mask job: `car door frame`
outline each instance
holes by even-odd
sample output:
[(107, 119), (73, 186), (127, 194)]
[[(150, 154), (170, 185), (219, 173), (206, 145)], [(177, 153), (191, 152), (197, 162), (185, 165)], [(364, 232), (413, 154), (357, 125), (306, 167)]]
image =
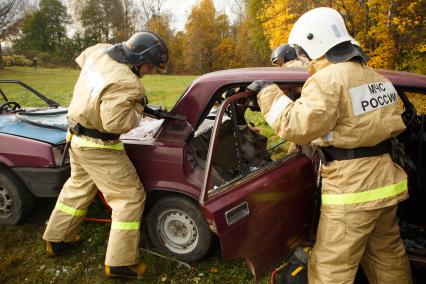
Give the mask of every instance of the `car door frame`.
[(220, 187), (211, 189), (211, 177), (213, 168), (212, 161), (217, 147), (220, 128), (226, 108), (234, 101), (252, 95), (247, 92), (242, 92), (225, 99), (219, 108), (213, 128), (207, 157), (204, 180), (199, 199), (199, 205), (210, 226), (218, 236), (221, 244), (222, 255), (225, 260), (241, 257), (245, 259), (253, 275), (258, 278), (263, 276), (269, 268), (283, 258), (305, 240), (309, 234), (310, 227), (313, 222), (313, 203), (315, 184), (311, 160), (299, 153), (292, 154), (279, 161), (273, 161), (263, 168), (237, 178)]

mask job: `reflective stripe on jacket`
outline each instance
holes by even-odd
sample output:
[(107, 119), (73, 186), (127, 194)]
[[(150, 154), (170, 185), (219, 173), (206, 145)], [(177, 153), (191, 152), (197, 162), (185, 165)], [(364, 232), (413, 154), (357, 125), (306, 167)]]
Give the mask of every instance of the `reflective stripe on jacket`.
[[(311, 143), (320, 146), (332, 146), (349, 149), (373, 146), (383, 141), (396, 136), (406, 129), (401, 117), (401, 111), (397, 103), (398, 96), (392, 84), (385, 78), (372, 69), (357, 62), (350, 62), (331, 64), (325, 57), (310, 63), (308, 69), (312, 75), (305, 83), (300, 98), (294, 102), (285, 95), (277, 85), (272, 85), (263, 89), (258, 95), (258, 102), (266, 121), (281, 138), (300, 144)], [(339, 211), (374, 209), (392, 205), (408, 197), (406, 181), (407, 177), (404, 171), (392, 161), (389, 154), (379, 156), (341, 161), (333, 161), (322, 166), (322, 189), (323, 199), (322, 210)]]
[(123, 151), (124, 151), (124, 145), (121, 141), (117, 140), (111, 141), (103, 141), (99, 139), (91, 138), (90, 137), (73, 135), (72, 138), (71, 142), (73, 147), (84, 148), (108, 149), (112, 150)]

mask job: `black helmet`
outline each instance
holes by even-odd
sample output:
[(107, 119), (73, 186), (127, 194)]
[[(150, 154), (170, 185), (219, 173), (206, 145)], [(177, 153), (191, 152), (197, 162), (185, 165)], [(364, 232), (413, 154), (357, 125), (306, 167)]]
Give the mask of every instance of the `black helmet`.
[(113, 46), (106, 51), (111, 58), (121, 63), (126, 63), (132, 66), (132, 70), (138, 75), (140, 66), (146, 63), (151, 64), (162, 71), (165, 71), (168, 60), (168, 50), (166, 45), (162, 39), (155, 33), (146, 31), (136, 33), (125, 42)]
[(272, 52), (271, 57), (271, 63), (275, 65), (279, 59), (284, 59), (284, 62), (287, 62), (296, 59), (297, 57), (294, 47), (288, 44), (283, 44), (279, 46)]

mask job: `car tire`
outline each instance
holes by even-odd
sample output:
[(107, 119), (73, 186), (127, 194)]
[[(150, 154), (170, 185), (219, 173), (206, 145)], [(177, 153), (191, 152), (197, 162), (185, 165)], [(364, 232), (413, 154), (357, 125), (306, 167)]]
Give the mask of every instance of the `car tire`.
[(20, 180), (9, 170), (4, 168), (0, 168), (0, 225), (13, 225), (23, 221), (28, 217), (32, 210), (34, 202), (32, 194), (28, 190), (21, 180)]
[(200, 211), (196, 203), (187, 198), (178, 196), (168, 196), (160, 199), (155, 202), (148, 215), (148, 230), (150, 238), (154, 245), (162, 251), (173, 256), (182, 261), (189, 262), (193, 262), (202, 258), (208, 253), (213, 241), (213, 234), (208, 225), (204, 217)]

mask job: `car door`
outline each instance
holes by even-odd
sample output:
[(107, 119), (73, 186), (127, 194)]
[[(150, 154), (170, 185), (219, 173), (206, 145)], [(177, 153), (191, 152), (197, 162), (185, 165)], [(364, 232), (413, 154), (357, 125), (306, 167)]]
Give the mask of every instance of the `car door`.
[[(294, 154), (287, 156), (282, 160), (272, 161), (260, 168), (240, 174), (235, 178), (218, 186), (215, 182), (218, 171), (215, 167), (215, 158), (218, 154), (219, 144), (223, 138), (220, 134), (221, 126), (228, 116), (233, 103), (251, 95), (244, 91), (227, 99), (221, 104), (213, 127), (213, 131), (209, 146), (204, 182), (199, 202), (203, 212), (212, 228), (217, 234), (220, 240), (222, 255), (225, 260), (242, 257), (246, 260), (252, 273), (258, 278), (262, 277), (272, 266), (287, 255), (307, 238), (313, 219), (314, 195), (315, 191), (313, 170), (311, 161), (302, 154)], [(237, 148), (236, 156), (239, 156)]]

